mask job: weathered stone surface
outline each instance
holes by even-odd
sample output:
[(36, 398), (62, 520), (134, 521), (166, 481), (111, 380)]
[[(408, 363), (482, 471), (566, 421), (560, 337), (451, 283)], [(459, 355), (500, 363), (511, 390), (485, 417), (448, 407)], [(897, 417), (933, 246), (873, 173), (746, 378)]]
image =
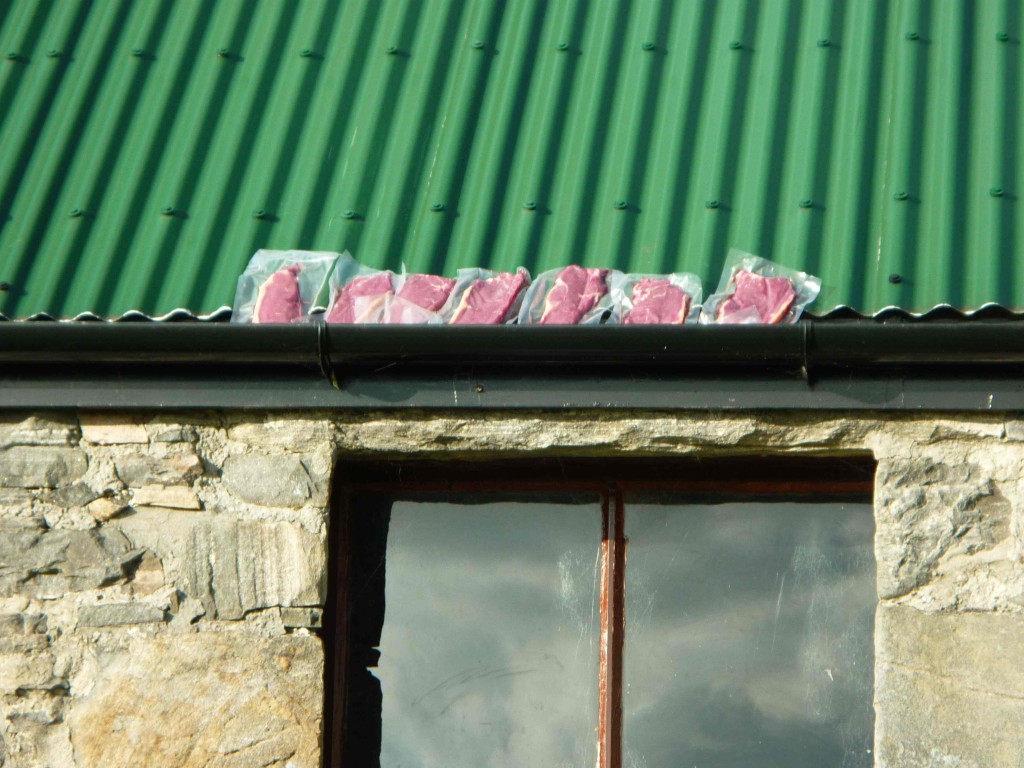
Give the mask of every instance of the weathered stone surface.
[(310, 497), (314, 490), (312, 481), (306, 469), (298, 458), (283, 454), (273, 456), (253, 453), (229, 456), (223, 464), (223, 479), (229, 490), (239, 498), (254, 504), (283, 507), (301, 507)]
[(88, 691), (72, 699), (68, 715), (75, 755), (80, 766), (151, 768), (238, 768), (254, 766), (318, 768), (320, 761), (323, 655), (319, 638), (295, 635), (267, 640), (233, 632), (184, 634), (135, 638), (109, 651), (98, 650), (96, 668), (87, 679), (72, 678), (72, 692)]
[(145, 427), (152, 443), (194, 443), (198, 438), (196, 430), (192, 426), (155, 420), (145, 425)]
[(21, 654), (41, 650), (49, 646), (49, 639), (47, 635), (47, 620), (44, 614), (30, 614), (16, 613), (14, 614), (0, 614), (0, 654)]
[(71, 414), (36, 414), (25, 417), (18, 415), (0, 415), (0, 448), (16, 445), (56, 446), (68, 445), (79, 437), (78, 420)]
[(1024, 617), (1005, 614), (963, 614), (924, 612), (901, 606), (879, 608), (876, 627), (876, 740), (878, 765), (895, 768), (905, 766), (1024, 766), (1024, 669), (1019, 660), (1024, 657)]
[(282, 625), (288, 628), (320, 628), (322, 621), (322, 610), (319, 608), (282, 608), (281, 613)]
[(117, 473), (120, 479), (129, 487), (140, 487), (150, 485), (180, 485), (189, 484), (203, 473), (203, 462), (190, 444), (157, 447), (151, 453), (134, 452), (116, 461)]
[(85, 508), (93, 518), (99, 522), (107, 522), (123, 512), (127, 509), (127, 505), (124, 504), (111, 498), (101, 497), (89, 503)]
[(254, 447), (269, 447), (282, 448), (295, 453), (308, 453), (331, 446), (334, 435), (334, 426), (327, 419), (283, 418), (271, 418), (265, 420), (243, 423), (229, 427), (227, 434), (230, 439)]
[(937, 562), (970, 532), (978, 547), (989, 547), (1009, 533), (1009, 508), (997, 493), (992, 479), (975, 464), (948, 464), (928, 458), (881, 462), (877, 470), (875, 504), (877, 525), (876, 540), (879, 596), (886, 598), (902, 596), (927, 582)]
[(175, 486), (166, 487), (162, 486), (147, 486), (135, 490), (132, 499), (133, 506), (162, 507), (185, 510), (202, 510), (202, 504), (196, 493), (187, 487)]
[(319, 606), (323, 604), (326, 584), (326, 542), (303, 529), (286, 523), (222, 521), (208, 521), (196, 525), (186, 555), (188, 593), (200, 599), (209, 616), (224, 619), (240, 619), (246, 612), (277, 606)]
[(168, 617), (166, 612), (161, 608), (147, 603), (117, 603), (99, 604), (82, 606), (78, 615), (78, 625), (84, 627), (103, 627), (125, 625), (141, 624), (166, 621)]
[(30, 491), (0, 488), (0, 520), (3, 526), (12, 527), (16, 526), (32, 528), (41, 528), (46, 526), (41, 510), (37, 508), (34, 496)]
[(96, 499), (101, 495), (84, 483), (74, 483), (70, 485), (59, 489), (45, 496), (46, 500), (51, 503), (66, 507), (77, 506), (84, 506)]
[(95, 414), (81, 414), (80, 420), (82, 439), (89, 443), (100, 445), (129, 444), (144, 444), (149, 442), (149, 436), (144, 425), (132, 421), (121, 415)]
[(66, 593), (98, 588), (127, 580), (143, 554), (142, 550), (134, 549), (122, 532), (110, 529), (37, 531), (29, 529), (0, 527), (0, 596), (17, 594), (40, 598), (60, 597)]
[(89, 466), (85, 453), (79, 449), (66, 447), (26, 446), (15, 446), (0, 450), (0, 486), (19, 488), (53, 488), (70, 483), (83, 475)]

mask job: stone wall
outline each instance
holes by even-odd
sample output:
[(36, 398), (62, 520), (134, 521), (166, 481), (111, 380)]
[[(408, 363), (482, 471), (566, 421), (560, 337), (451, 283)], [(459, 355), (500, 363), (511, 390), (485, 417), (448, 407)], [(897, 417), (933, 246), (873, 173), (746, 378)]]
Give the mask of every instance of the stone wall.
[(1024, 766), (1024, 533), (1024, 421), (978, 416), (790, 414), (532, 413), (457, 415), (408, 412), (399, 414), (261, 415), (198, 413), (148, 417), (87, 414), (0, 414), (0, 766), (319, 766), (325, 653), (318, 630), (325, 597), (329, 495), (333, 468), (349, 456), (473, 457), (872, 453), (878, 461), (875, 498), (879, 604), (876, 621), (876, 764), (880, 766)]

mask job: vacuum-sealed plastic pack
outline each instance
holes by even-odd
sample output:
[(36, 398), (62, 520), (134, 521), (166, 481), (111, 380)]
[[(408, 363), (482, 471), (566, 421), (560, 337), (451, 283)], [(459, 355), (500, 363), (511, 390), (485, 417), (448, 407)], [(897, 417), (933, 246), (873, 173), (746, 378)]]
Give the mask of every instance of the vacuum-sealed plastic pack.
[(339, 324), (378, 324), (383, 316), (386, 303), (389, 299), (394, 297), (394, 274), (388, 270), (379, 270), (368, 267), (359, 263), (346, 251), (339, 258), (334, 271), (330, 277), (330, 303), (324, 317), (326, 323)]
[(576, 265), (550, 270), (539, 275), (528, 290), (519, 313), (519, 325), (592, 325), (599, 324), (612, 307), (609, 282), (622, 273), (602, 268), (586, 268)]
[(231, 320), (234, 323), (295, 323), (309, 320), (309, 313), (320, 294), (339, 257), (339, 253), (290, 250), (285, 251), (261, 249), (254, 254), (242, 275), (238, 279)]
[(454, 325), (491, 325), (508, 324), (515, 321), (531, 283), (529, 272), (521, 267), (514, 272), (498, 272), (476, 268), (459, 269), (457, 280), (445, 313), (448, 323)]
[(791, 324), (796, 322), (806, 307), (814, 301), (821, 289), (821, 279), (806, 273), (784, 267), (755, 255), (731, 248), (728, 256), (717, 291), (705, 300), (700, 317), (701, 324)]
[(436, 275), (415, 273), (411, 274), (403, 272), (394, 278), (395, 296), (387, 300), (385, 310), (380, 322), (384, 324), (443, 324), (446, 320), (457, 283), (456, 279)]
[(697, 276), (689, 273), (676, 273), (664, 275), (616, 273), (610, 280), (610, 293), (612, 305), (612, 313), (607, 322), (611, 324), (637, 325), (646, 324), (680, 324), (697, 323), (700, 314), (702, 294), (702, 282)]

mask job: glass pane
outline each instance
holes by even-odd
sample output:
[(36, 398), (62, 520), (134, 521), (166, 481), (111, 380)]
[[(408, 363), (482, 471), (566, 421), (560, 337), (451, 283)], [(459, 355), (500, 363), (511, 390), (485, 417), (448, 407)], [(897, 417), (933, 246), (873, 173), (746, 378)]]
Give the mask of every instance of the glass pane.
[(660, 498), (658, 504), (627, 502), (626, 633), (624, 665), (624, 751), (626, 768), (736, 768), (811, 766), (854, 768), (872, 765), (873, 721), (873, 625), (876, 599), (872, 509), (869, 504), (786, 502), (695, 505)]
[(383, 567), (385, 604), (376, 677), (380, 680), (382, 729), (379, 765), (389, 767), (483, 768), (489, 766), (555, 766), (593, 768), (596, 750), (600, 616), (599, 562), (602, 522), (599, 501), (585, 504), (511, 501), (459, 505), (451, 502), (395, 502), (390, 510)]

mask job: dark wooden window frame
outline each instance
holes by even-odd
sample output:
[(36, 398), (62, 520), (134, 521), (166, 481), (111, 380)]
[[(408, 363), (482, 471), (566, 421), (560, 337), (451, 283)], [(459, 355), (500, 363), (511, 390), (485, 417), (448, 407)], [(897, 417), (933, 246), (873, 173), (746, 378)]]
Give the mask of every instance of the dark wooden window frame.
[(348, 589), (353, 561), (349, 526), (361, 493), (386, 494), (395, 500), (426, 493), (491, 493), (590, 492), (600, 496), (602, 509), (601, 571), (601, 628), (597, 762), (598, 768), (622, 768), (622, 715), (623, 651), (625, 635), (625, 495), (635, 492), (673, 492), (696, 501), (808, 499), (871, 501), (875, 463), (870, 455), (857, 453), (836, 457), (753, 457), (665, 460), (637, 459), (544, 459), (528, 461), (468, 461), (346, 462), (335, 475), (328, 610), (325, 622), (326, 663), (324, 765), (329, 768), (357, 768), (343, 762), (350, 603)]

